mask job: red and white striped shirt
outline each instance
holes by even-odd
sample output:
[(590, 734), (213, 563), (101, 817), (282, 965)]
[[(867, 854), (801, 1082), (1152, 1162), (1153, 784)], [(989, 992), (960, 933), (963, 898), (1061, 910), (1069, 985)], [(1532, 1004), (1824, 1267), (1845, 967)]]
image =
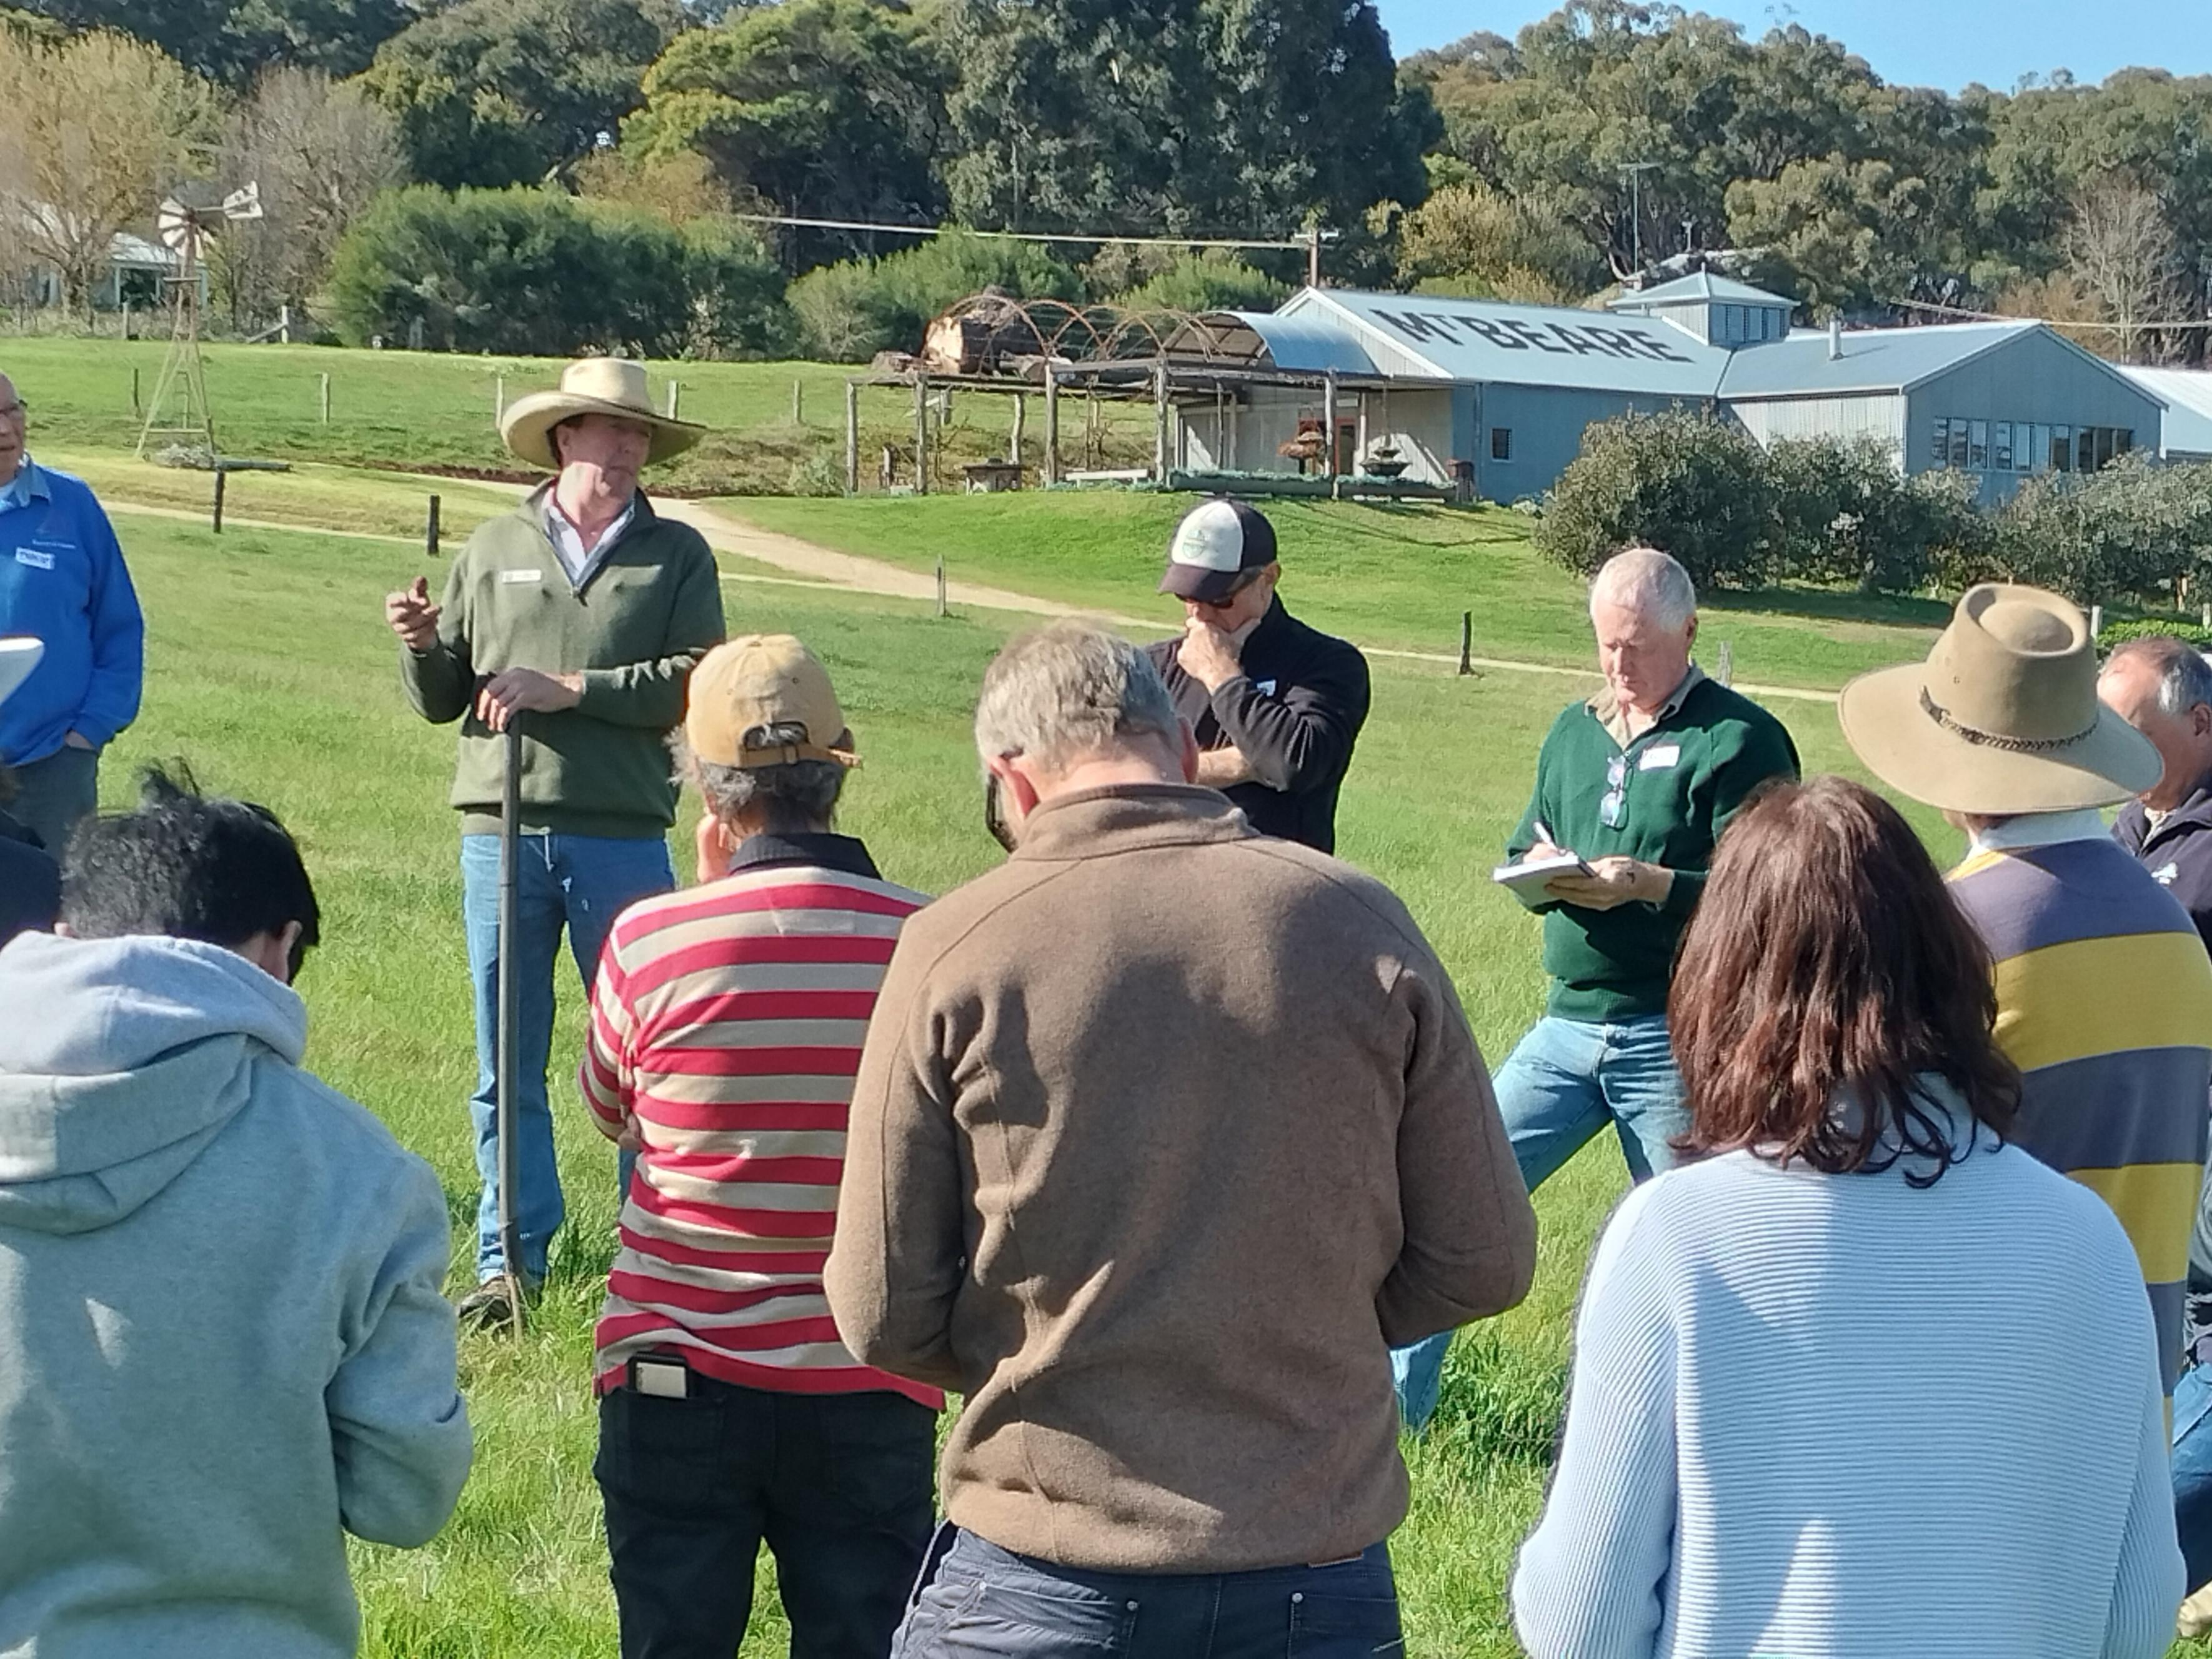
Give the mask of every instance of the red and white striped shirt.
[(851, 1096), (869, 1018), (902, 921), (927, 899), (879, 879), (859, 842), (835, 836), (748, 840), (726, 878), (633, 904), (613, 925), (600, 961), (580, 1082), (585, 1101), (610, 1138), (634, 1124), (642, 1146), (620, 1218), (620, 1242), (595, 1339), (597, 1389), (617, 1387), (638, 1352), (678, 1351), (694, 1370), (736, 1384), (783, 1392), (896, 1391), (936, 1409), (942, 1394), (860, 1364), (838, 1339), (821, 1280), (833, 1232)]

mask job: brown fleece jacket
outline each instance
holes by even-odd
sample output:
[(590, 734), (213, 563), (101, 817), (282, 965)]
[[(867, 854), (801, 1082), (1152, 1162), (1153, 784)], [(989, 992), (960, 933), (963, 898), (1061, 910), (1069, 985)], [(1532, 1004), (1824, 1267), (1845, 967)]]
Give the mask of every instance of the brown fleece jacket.
[(1258, 835), (1216, 792), (1161, 784), (1089, 791), (1056, 799), (1030, 817), (1014, 857), (907, 921), (870, 1026), (853, 1107), (827, 1293), (842, 1338), (865, 1362), (967, 1396), (945, 1453), (942, 1481), (951, 1518), (1000, 1547), (1076, 1569), (1235, 1571), (1346, 1557), (1388, 1536), (1407, 1504), (1387, 1349), (1516, 1304), (1534, 1269), (1535, 1224), (1476, 1048), (1448, 976), (1401, 902), (1381, 884), (1322, 853)]

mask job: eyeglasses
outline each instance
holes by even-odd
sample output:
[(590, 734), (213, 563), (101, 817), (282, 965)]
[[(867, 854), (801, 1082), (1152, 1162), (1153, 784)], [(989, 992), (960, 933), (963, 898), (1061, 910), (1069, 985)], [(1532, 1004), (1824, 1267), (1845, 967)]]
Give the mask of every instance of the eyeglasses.
[(1191, 602), (1208, 610), (1219, 611), (1225, 610), (1234, 605), (1244, 592), (1255, 583), (1259, 577), (1254, 575), (1241, 581), (1228, 592), (1218, 598), (1209, 599), (1194, 599)]
[(1607, 829), (1618, 829), (1626, 819), (1626, 786), (1629, 763), (1626, 756), (1618, 756), (1608, 762), (1607, 776), (1607, 790), (1599, 804), (1600, 823)]
[(19, 399), (6, 404), (0, 404), (0, 418), (20, 423), (27, 414), (28, 407), (27, 404)]

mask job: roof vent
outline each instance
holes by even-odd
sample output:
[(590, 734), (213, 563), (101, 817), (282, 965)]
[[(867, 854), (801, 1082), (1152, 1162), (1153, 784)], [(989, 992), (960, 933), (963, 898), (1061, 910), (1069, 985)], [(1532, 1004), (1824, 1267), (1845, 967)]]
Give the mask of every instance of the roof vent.
[(1830, 318), (1829, 329), (1828, 356), (1831, 361), (1839, 360), (1844, 356), (1842, 321), (1839, 314), (1834, 314)]

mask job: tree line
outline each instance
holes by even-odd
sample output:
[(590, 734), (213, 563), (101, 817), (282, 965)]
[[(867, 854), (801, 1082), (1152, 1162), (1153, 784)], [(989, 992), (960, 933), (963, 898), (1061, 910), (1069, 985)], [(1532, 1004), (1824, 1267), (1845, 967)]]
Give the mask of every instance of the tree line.
[[(763, 226), (762, 216), (1042, 232), (1285, 240), (1322, 227), (1332, 281), (1572, 304), (1663, 262), (1708, 261), (1798, 299), (1806, 314), (1923, 319), (1956, 311), (2045, 315), (2108, 356), (2198, 362), (2203, 331), (2167, 325), (2212, 309), (2212, 79), (2129, 70), (2093, 87), (2065, 78), (1952, 94), (1890, 85), (1844, 44), (1790, 24), (1763, 33), (1671, 6), (1575, 0), (1510, 39), (1486, 33), (1398, 61), (1368, 0), (22, 0), (0, 10), (0, 240), (55, 268), (80, 304), (113, 230), (137, 223), (179, 177), (257, 178), (271, 205), (267, 222), (225, 240), (210, 275), (240, 323), (321, 301), (346, 332), (425, 335), (464, 348), (511, 337), (525, 309), (544, 316), (538, 349), (596, 343), (856, 356), (911, 337), (951, 280), (980, 277), (1026, 294), (1189, 307), (1265, 301), (1302, 275), (1296, 252), (969, 244), (943, 253), (868, 229)], [(651, 269), (635, 292), (543, 300), (563, 267), (620, 274), (634, 260)]]

